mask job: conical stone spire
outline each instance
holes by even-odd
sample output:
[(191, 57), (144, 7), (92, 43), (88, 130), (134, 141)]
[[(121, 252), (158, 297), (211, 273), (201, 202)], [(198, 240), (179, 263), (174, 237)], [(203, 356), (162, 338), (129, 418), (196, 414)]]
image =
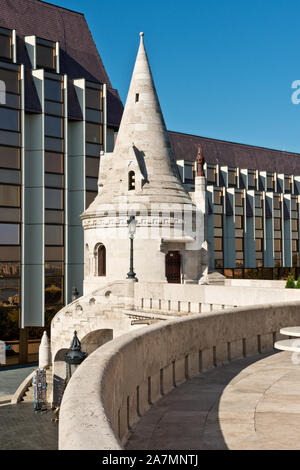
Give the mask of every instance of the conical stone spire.
[[(130, 203), (140, 203), (144, 205), (164, 203), (175, 204), (192, 204), (191, 200), (180, 179), (176, 163), (173, 154), (154, 83), (143, 41), (143, 33), (140, 33), (140, 43), (124, 111), (114, 151), (101, 157), (99, 176), (99, 194), (83, 216), (97, 212), (97, 206), (109, 203), (117, 203), (125, 200)], [(134, 190), (129, 190), (128, 179), (130, 172), (134, 172)]]

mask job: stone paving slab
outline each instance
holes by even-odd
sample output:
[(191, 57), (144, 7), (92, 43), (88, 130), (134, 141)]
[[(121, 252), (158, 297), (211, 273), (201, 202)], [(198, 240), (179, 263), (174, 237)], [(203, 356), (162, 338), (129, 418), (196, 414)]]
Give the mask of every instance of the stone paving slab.
[(38, 413), (34, 412), (33, 403), (21, 403), (14, 405), (0, 406), (0, 450), (57, 450), (58, 446), (58, 424), (50, 421), (54, 416), (51, 410), (45, 413)]
[(299, 398), (300, 386), (300, 366), (292, 362), (290, 352), (282, 352), (269, 355), (260, 355), (250, 358), (241, 359), (206, 372), (194, 378), (170, 392), (152, 407), (140, 420), (130, 436), (126, 446), (127, 450), (159, 450), (207, 450), (228, 449), (251, 450), (275, 450), (300, 449), (300, 402)]
[(23, 381), (32, 371), (36, 369), (37, 365), (29, 365), (24, 367), (12, 366), (10, 367), (0, 368), (0, 397), (9, 395), (13, 395), (19, 386)]

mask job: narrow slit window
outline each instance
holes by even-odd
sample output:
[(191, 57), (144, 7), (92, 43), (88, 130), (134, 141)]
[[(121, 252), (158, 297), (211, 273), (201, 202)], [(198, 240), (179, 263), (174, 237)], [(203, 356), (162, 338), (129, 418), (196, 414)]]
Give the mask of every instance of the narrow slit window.
[(134, 190), (135, 188), (135, 173), (134, 171), (130, 171), (128, 175), (128, 188), (129, 192), (130, 190)]
[(136, 103), (139, 102), (139, 93), (136, 93), (135, 97), (135, 101)]
[(106, 250), (104, 245), (100, 244), (97, 250), (97, 256), (98, 272), (98, 276), (105, 276), (106, 274)]

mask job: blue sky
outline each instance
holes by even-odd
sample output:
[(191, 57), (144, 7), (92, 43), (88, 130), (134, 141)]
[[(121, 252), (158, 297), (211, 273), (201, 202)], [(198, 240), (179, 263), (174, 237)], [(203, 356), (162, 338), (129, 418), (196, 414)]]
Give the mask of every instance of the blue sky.
[(118, 89), (123, 102), (125, 101), (139, 41), (139, 32), (144, 30), (146, 46), (163, 112), (168, 129), (215, 138), (286, 150), (300, 153), (300, 106), (292, 103), (292, 82), (300, 79), (300, 3), (296, 0), (187, 0), (115, 0), (111, 2), (100, 0), (57, 0), (49, 2), (84, 13), (113, 86)]

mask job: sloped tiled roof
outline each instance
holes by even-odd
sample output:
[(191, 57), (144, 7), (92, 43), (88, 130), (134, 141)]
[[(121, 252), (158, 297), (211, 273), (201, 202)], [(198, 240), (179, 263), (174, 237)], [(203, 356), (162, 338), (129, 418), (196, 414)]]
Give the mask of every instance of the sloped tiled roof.
[(300, 154), (237, 143), (181, 133), (168, 131), (169, 136), (174, 155), (176, 160), (181, 160), (194, 161), (197, 154), (199, 144), (201, 145), (205, 162), (212, 164), (218, 164), (221, 166), (226, 166), (252, 169), (257, 170), (284, 173), (288, 175), (300, 175)]
[[(28, 70), (31, 66), (24, 44), (23, 37), (32, 35), (60, 43), (60, 70), (62, 74), (67, 74), (69, 78), (82, 78), (107, 84), (108, 90), (108, 124), (118, 127), (122, 116), (123, 106), (117, 91), (113, 89), (83, 14), (75, 12), (38, 0), (0, 0), (0, 26), (17, 30), (17, 63), (23, 63)], [(27, 90), (30, 97), (33, 91)], [(34, 103), (31, 103), (31, 108), (34, 108)], [(72, 102), (70, 108), (72, 111)]]

